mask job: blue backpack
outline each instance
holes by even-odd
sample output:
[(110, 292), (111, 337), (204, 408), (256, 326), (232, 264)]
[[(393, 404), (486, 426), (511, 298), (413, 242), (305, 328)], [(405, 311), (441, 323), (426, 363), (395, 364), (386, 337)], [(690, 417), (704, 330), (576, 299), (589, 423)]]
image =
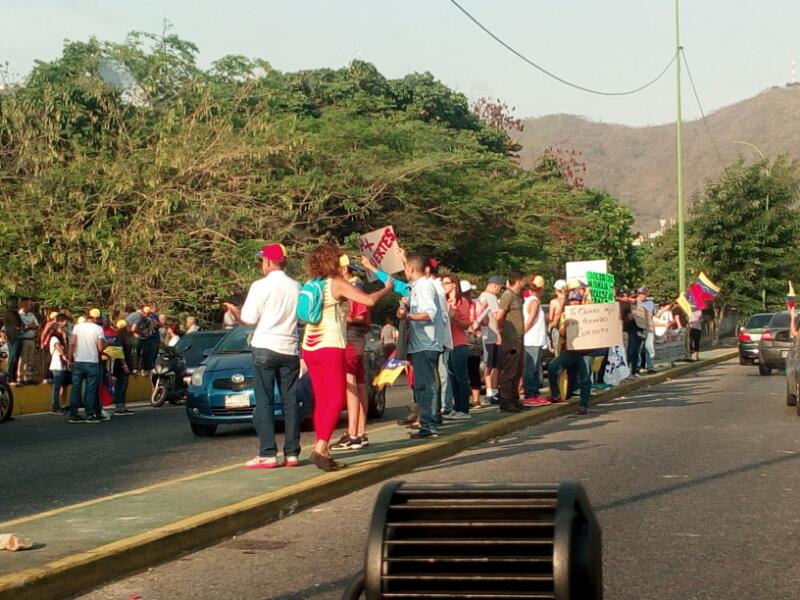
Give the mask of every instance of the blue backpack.
[(321, 322), (323, 313), (325, 281), (321, 279), (310, 279), (303, 285), (299, 294), (296, 313), (298, 320), (310, 324), (315, 325)]

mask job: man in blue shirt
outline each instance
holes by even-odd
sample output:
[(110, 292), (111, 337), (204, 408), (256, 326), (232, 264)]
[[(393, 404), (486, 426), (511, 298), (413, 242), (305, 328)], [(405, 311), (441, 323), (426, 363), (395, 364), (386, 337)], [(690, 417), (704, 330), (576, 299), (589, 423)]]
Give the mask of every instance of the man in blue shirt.
[(408, 306), (401, 306), (397, 312), (398, 318), (408, 319), (410, 326), (408, 353), (414, 368), (414, 393), (419, 406), (420, 420), (420, 429), (411, 432), (411, 437), (424, 438), (437, 436), (437, 423), (435, 412), (437, 404), (436, 395), (438, 390), (436, 375), (440, 356), (443, 350), (444, 324), (440, 302), (433, 282), (424, 276), (425, 261), (421, 255), (411, 254), (406, 257), (405, 274), (410, 284), (410, 302)]

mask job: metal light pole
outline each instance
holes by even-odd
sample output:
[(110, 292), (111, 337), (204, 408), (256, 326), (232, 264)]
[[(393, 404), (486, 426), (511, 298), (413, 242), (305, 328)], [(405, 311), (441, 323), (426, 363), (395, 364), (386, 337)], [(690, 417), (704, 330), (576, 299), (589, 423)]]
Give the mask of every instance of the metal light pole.
[(686, 268), (684, 224), (683, 179), (682, 156), (682, 121), (681, 98), (681, 72), (679, 0), (675, 0), (675, 36), (676, 58), (676, 142), (677, 168), (677, 211), (678, 233), (678, 267), (679, 293), (686, 291)]

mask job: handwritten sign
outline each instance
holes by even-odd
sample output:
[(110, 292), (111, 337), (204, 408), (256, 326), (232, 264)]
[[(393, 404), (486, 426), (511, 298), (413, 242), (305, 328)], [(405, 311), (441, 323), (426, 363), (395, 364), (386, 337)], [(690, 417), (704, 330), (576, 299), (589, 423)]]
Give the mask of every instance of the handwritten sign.
[(361, 253), (369, 259), (380, 269), (390, 274), (394, 274), (404, 269), (404, 265), (393, 228), (390, 224), (389, 226), (370, 232), (364, 235), (359, 236), (358, 240)]
[(603, 273), (607, 273), (607, 262), (604, 258), (603, 260), (598, 260), (567, 262), (566, 265), (566, 276), (567, 280), (573, 279), (577, 279), (584, 283), (588, 283), (586, 277), (587, 272)]
[(615, 301), (614, 294), (614, 286), (615, 280), (614, 275), (606, 273), (600, 273), (589, 271), (586, 274), (587, 282), (590, 288), (592, 302), (600, 304), (605, 303), (611, 303)]
[(579, 305), (565, 307), (567, 346), (567, 350), (588, 350), (623, 345), (622, 324), (619, 303), (615, 303)]

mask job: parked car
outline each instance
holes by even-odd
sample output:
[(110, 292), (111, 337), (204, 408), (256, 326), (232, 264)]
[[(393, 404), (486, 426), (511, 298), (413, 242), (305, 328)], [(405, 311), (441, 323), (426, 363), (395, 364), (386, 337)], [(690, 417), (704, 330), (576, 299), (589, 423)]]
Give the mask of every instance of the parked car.
[(785, 360), (786, 380), (786, 401), (788, 406), (797, 406), (797, 413), (800, 417), (800, 403), (797, 402), (800, 395), (800, 338), (792, 339), (788, 354)]
[(767, 325), (762, 331), (761, 337), (758, 348), (759, 354), (759, 375), (770, 375), (773, 369), (784, 369), (788, 355), (792, 345), (789, 328), (789, 314), (786, 310), (774, 314)]
[(202, 330), (195, 332), (183, 335), (174, 348), (180, 352), (186, 362), (186, 369), (184, 378), (187, 385), (191, 376), (194, 371), (211, 352), (219, 342), (230, 330)]
[[(253, 327), (239, 326), (228, 332), (194, 371), (190, 379), (186, 407), (187, 415), (192, 431), (199, 436), (209, 436), (215, 433), (219, 425), (252, 423), (255, 400), (250, 342)], [(370, 403), (369, 417), (376, 418), (382, 416), (385, 406), (385, 389), (375, 389), (371, 383), (383, 363), (384, 350), (378, 339), (368, 335), (365, 363)], [(313, 393), (307, 373), (298, 382), (298, 396), (302, 420), (308, 424), (313, 414)], [(279, 390), (276, 383), (276, 399), (274, 414), (276, 420), (283, 420), (284, 416)]]
[(738, 336), (738, 345), (739, 361), (740, 365), (755, 364), (759, 358), (759, 343), (763, 331), (775, 313), (759, 313), (753, 315), (749, 318), (744, 326), (740, 328)]

